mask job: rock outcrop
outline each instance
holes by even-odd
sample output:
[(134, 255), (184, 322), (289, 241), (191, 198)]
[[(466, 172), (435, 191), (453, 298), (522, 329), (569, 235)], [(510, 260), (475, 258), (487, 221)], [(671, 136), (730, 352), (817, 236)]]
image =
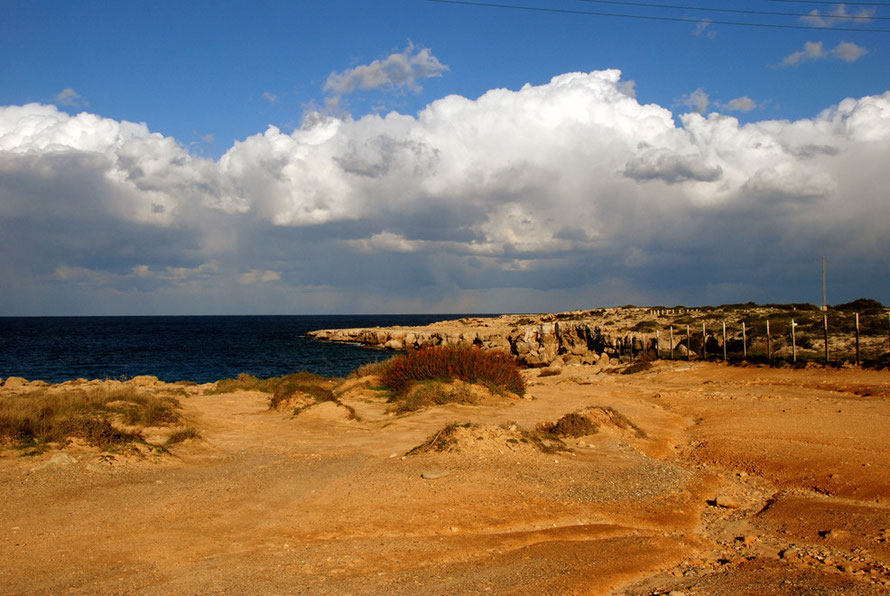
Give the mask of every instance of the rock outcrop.
[(632, 332), (626, 325), (610, 324), (613, 308), (553, 315), (504, 315), (494, 318), (467, 318), (454, 321), (445, 321), (422, 327), (332, 329), (313, 331), (308, 335), (323, 340), (360, 343), (365, 345), (395, 350), (408, 350), (437, 345), (462, 345), (504, 350), (513, 354), (521, 364), (531, 367), (558, 366), (566, 364), (594, 364), (600, 362), (608, 363), (612, 359), (653, 358), (656, 339), (654, 333)]

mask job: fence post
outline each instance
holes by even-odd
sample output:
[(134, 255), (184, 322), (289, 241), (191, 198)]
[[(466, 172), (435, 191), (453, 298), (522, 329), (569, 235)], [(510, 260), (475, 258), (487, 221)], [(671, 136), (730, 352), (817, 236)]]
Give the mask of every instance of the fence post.
[[(689, 325), (686, 325), (686, 342), (687, 354), (686, 358), (688, 362), (691, 360), (690, 337), (690, 329)], [(857, 353), (858, 355), (858, 350)]]
[(723, 361), (726, 362), (727, 360), (727, 355), (726, 332), (726, 325), (725, 320), (722, 324), (723, 338)]
[(855, 313), (855, 322), (856, 344), (856, 366), (860, 366), (860, 334), (859, 313)]
[(702, 347), (702, 352), (701, 359), (707, 359), (706, 342), (706, 327), (705, 322), (702, 322), (702, 336), (703, 340)]
[(793, 318), (791, 321), (792, 340), (793, 356), (793, 361), (795, 364), (797, 360), (796, 341), (796, 327), (797, 325)]
[(824, 350), (825, 364), (828, 365), (830, 361), (829, 358), (829, 343), (828, 326), (827, 313), (823, 314), (824, 332)]
[(768, 362), (772, 363), (771, 362), (772, 358), (771, 349), (771, 344), (770, 331), (769, 322), (767, 318), (766, 323), (766, 336), (767, 350)]
[(670, 360), (674, 360), (674, 343), (673, 326), (670, 326)]
[(660, 353), (660, 330), (656, 329), (655, 347), (656, 355), (656, 360), (660, 359), (661, 358)]
[(743, 344), (743, 360), (747, 360), (747, 348), (746, 329), (746, 325), (744, 321), (742, 322)]

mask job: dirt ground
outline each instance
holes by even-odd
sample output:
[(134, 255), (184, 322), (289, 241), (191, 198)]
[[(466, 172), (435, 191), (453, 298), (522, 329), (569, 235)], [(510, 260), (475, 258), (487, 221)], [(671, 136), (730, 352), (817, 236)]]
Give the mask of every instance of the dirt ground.
[[(297, 414), (268, 409), (268, 395), (250, 391), (208, 396), (200, 386), (181, 402), (204, 436), (173, 447), (171, 455), (136, 458), (76, 448), (29, 457), (9, 453), (0, 458), (0, 592), (7, 594), (89, 593), (94, 594), (455, 594), (890, 594), (890, 372), (854, 369), (734, 367), (711, 363), (659, 362), (651, 369), (631, 375), (613, 374), (591, 366), (572, 366), (553, 376), (539, 377), (540, 370), (524, 371), (530, 387), (525, 399), (492, 398), (479, 405), (442, 406), (394, 417), (371, 380), (352, 380), (340, 397), (360, 418), (349, 420), (347, 409), (327, 401)], [(614, 409), (643, 431), (603, 423), (598, 434), (567, 440), (567, 450), (545, 453), (516, 438), (521, 431), (591, 405)], [(447, 452), (406, 453), (454, 422), (473, 422)]]

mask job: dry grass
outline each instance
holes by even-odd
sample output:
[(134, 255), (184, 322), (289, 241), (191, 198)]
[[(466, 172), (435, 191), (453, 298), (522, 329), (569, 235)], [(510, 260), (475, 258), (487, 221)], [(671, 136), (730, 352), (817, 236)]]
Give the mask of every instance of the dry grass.
[(479, 402), (465, 385), (453, 385), (439, 381), (423, 381), (412, 385), (408, 390), (401, 394), (391, 396), (389, 401), (395, 404), (390, 410), (398, 414), (402, 414), (419, 410), (436, 405), (442, 405), (450, 403), (473, 404)]
[(177, 423), (182, 419), (177, 411), (181, 404), (174, 397), (140, 392), (132, 387), (115, 389), (96, 388), (55, 392), (43, 389), (23, 395), (6, 396), (0, 399), (0, 439), (18, 446), (42, 447), (52, 443), (63, 443), (71, 438), (79, 438), (94, 446), (107, 449), (142, 439), (138, 431), (120, 428), (120, 426), (156, 426)]
[[(406, 455), (414, 455), (423, 453), (452, 451), (459, 448), (461, 434), (466, 438), (466, 431), (470, 431), (470, 438), (474, 435), (476, 440), (483, 440), (485, 433), (482, 425), (467, 422), (463, 423), (454, 422), (447, 425), (429, 437), (422, 443), (411, 449)], [(546, 454), (567, 451), (567, 447), (559, 437), (536, 430), (530, 431), (522, 429), (513, 423), (506, 423), (501, 428), (504, 434), (509, 437), (505, 443), (524, 444)], [(476, 441), (471, 441), (470, 450), (475, 450)]]
[(609, 406), (594, 406), (571, 412), (559, 418), (556, 422), (537, 424), (537, 431), (553, 437), (570, 437), (574, 438), (596, 434), (604, 423), (619, 429), (631, 431), (639, 438), (646, 438), (646, 432), (622, 414)]
[(180, 443), (188, 440), (201, 438), (201, 433), (196, 427), (189, 425), (177, 429), (172, 432), (165, 442), (165, 446), (168, 446)]

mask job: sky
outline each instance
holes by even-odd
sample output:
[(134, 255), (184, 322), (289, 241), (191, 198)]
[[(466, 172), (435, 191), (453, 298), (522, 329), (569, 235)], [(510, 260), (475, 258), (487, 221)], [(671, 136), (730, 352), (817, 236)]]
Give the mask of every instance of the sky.
[(835, 304), (866, 296), (890, 305), (890, 2), (845, 3), (764, 0), (611, 2), (580, 0), (441, 1), (391, 0), (123, 2), (0, 0), (0, 279), (0, 316), (77, 315), (548, 312), (608, 306), (799, 302), (822, 303), (822, 256), (828, 261), (828, 302)]

